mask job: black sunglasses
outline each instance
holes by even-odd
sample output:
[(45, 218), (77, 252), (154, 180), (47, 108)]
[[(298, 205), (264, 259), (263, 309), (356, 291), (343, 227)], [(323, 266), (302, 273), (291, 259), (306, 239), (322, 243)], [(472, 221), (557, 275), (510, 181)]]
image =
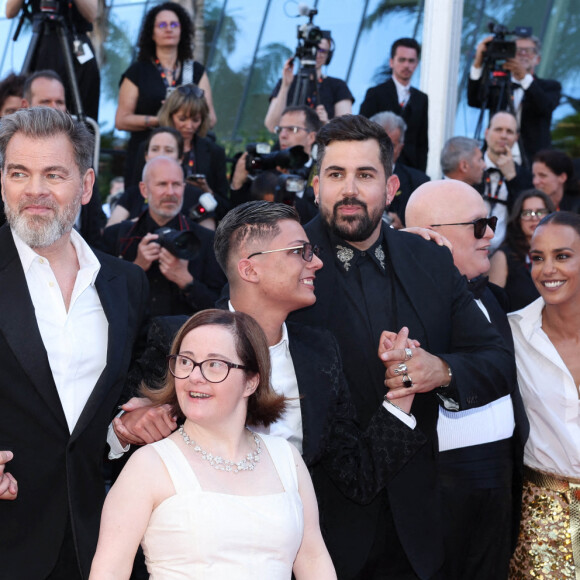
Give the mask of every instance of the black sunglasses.
[(450, 223), (446, 224), (433, 224), (429, 227), (453, 226), (458, 225), (474, 225), (474, 237), (477, 239), (481, 239), (485, 236), (486, 229), (488, 226), (495, 232), (497, 225), (498, 220), (497, 216), (492, 216), (488, 218), (481, 218), (474, 220), (470, 222)]
[(193, 84), (188, 84), (186, 85), (182, 85), (177, 88), (178, 92), (184, 96), (192, 96), (199, 99), (203, 98), (205, 93), (204, 90)]

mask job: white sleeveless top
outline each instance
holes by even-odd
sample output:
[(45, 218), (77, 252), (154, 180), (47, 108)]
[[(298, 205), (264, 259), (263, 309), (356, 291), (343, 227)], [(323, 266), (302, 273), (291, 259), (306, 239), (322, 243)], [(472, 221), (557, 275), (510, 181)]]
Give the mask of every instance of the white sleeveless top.
[(248, 496), (232, 495), (202, 490), (191, 466), (177, 445), (169, 438), (152, 444), (166, 466), (177, 493), (163, 501), (153, 512), (142, 541), (142, 546), (151, 580), (290, 580), (294, 561), (303, 537), (303, 507), (299, 494), (296, 468), (291, 448), (287, 441), (279, 437), (260, 435), (266, 446), (284, 488), (283, 492), (268, 495)]

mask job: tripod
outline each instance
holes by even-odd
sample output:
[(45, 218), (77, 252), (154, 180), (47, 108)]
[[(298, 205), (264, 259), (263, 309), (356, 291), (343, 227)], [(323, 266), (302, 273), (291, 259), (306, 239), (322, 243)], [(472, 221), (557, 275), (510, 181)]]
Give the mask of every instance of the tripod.
[[(28, 74), (37, 50), (40, 41), (49, 29), (56, 32), (63, 55), (66, 74), (72, 94), (74, 108), (74, 112), (81, 121), (86, 120), (74, 69), (73, 59), (68, 38), (66, 24), (63, 16), (52, 12), (41, 12), (32, 16), (33, 28), (33, 32), (31, 41), (22, 67), (21, 74)], [(18, 34), (20, 27), (20, 23), (16, 33)], [(16, 34), (14, 40), (18, 37)]]
[[(292, 105), (307, 105), (308, 96), (313, 94), (316, 105), (320, 104), (319, 99), (316, 65), (316, 60), (311, 58), (300, 59), (300, 66), (296, 76), (296, 84), (293, 96)], [(315, 87), (313, 91), (311, 90), (312, 86)]]

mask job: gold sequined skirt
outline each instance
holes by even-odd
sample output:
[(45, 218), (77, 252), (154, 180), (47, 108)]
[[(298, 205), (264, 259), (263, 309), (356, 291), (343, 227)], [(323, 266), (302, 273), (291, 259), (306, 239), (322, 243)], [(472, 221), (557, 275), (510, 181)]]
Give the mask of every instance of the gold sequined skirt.
[(510, 580), (532, 579), (537, 580), (562, 580), (567, 579), (580, 580), (580, 480), (565, 480), (525, 467), (521, 524), (518, 543), (510, 564)]

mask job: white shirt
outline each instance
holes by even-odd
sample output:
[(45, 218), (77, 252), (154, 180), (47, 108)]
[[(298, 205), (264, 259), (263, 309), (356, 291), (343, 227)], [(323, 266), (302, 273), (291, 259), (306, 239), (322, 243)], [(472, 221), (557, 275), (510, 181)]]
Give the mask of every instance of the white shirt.
[(108, 322), (103, 310), (95, 285), (95, 280), (100, 269), (100, 263), (93, 252), (79, 234), (73, 228), (70, 238), (77, 255), (79, 267), (69, 307), (67, 312), (60, 288), (48, 260), (38, 254), (28, 246), (12, 231), (13, 238), (19, 255), (34, 308), (40, 334), (45, 347), (54, 380), (70, 432), (72, 432), (95, 385), (106, 365), (108, 338)]
[[(439, 443), (439, 450), (444, 451), (499, 441), (509, 438), (513, 435), (515, 424), (512, 399), (509, 394), (484, 406), (463, 411), (453, 412), (440, 407), (437, 428)], [(490, 322), (489, 314), (480, 299), (474, 300)]]
[[(500, 203), (494, 203), (492, 209), (490, 202), (484, 200), (488, 209), (488, 217), (497, 216), (498, 220), (494, 237), (490, 240), (491, 252), (495, 252), (505, 238), (508, 218), (508, 210), (507, 205)], [(494, 171), (490, 176), (490, 192), (486, 189), (485, 193), (493, 197), (496, 196), (496, 192), (500, 179), (500, 175)], [(497, 199), (507, 201), (508, 197), (508, 190), (504, 177), (497, 193)], [(498, 168), (490, 159), (486, 151), (484, 158), (486, 168)]]
[(395, 85), (397, 92), (398, 103), (404, 108), (408, 102), (410, 98), (410, 90), (411, 86), (410, 83), (406, 85), (401, 84), (400, 82), (396, 80), (393, 75), (392, 79)]
[(580, 403), (577, 387), (571, 374), (558, 352), (542, 328), (542, 313), (545, 303), (541, 297), (523, 309), (508, 315), (514, 339), (518, 381), (530, 426), (530, 434), (524, 450), (524, 464), (530, 467), (565, 477), (580, 478)]

